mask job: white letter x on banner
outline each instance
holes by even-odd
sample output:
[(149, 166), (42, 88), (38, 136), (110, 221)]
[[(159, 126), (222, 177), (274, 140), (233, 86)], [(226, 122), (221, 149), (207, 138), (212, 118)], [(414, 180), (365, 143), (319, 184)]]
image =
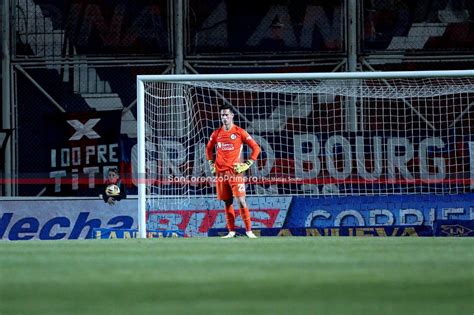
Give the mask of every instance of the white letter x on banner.
[(84, 124), (77, 120), (68, 120), (67, 123), (71, 125), (76, 131), (69, 139), (70, 140), (79, 140), (84, 136), (88, 137), (90, 139), (96, 139), (101, 137), (92, 129), (100, 120), (100, 118), (95, 118), (89, 120)]

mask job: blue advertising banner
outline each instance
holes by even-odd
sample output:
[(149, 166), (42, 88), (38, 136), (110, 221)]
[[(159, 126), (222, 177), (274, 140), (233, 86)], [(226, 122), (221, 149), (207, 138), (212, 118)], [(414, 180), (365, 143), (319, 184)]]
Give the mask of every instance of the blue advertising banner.
[(455, 237), (474, 237), (474, 220), (436, 220), (434, 224), (433, 228), (435, 236), (448, 237), (448, 236)]
[(474, 194), (465, 194), (463, 195), (437, 196), (433, 195), (421, 195), (366, 197), (343, 197), (321, 198), (304, 198), (294, 197), (283, 228), (310, 227), (316, 227), (321, 228), (347, 226), (388, 226), (425, 225), (432, 226), (435, 220), (474, 220)]
[[(320, 236), (345, 236), (368, 237), (390, 237), (413, 236), (433, 236), (433, 231), (431, 227), (427, 226), (388, 226), (376, 227), (373, 226), (369, 227), (340, 227), (318, 228), (273, 228), (253, 229), (254, 234), (258, 236), (272, 237), (301, 236), (311, 236), (315, 237)], [(223, 236), (228, 233), (228, 229), (210, 229), (208, 233), (209, 237)], [(236, 231), (238, 236), (245, 236), (245, 229), (237, 229)]]
[[(92, 235), (94, 239), (125, 239), (138, 238), (138, 229), (118, 229), (102, 228), (92, 229)], [(147, 230), (146, 232), (147, 238), (173, 238), (184, 237), (184, 232), (180, 230)]]

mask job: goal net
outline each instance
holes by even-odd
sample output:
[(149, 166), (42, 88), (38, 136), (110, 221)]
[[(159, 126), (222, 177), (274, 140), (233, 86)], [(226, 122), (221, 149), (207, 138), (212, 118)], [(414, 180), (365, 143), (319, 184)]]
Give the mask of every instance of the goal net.
[[(139, 76), (138, 82), (139, 96), (139, 140), (143, 152), (139, 159), (139, 170), (145, 178), (141, 192), (147, 199), (147, 207), (160, 208), (156, 202), (168, 197), (182, 206), (193, 196), (215, 196), (214, 180), (205, 157), (205, 147), (211, 133), (222, 125), (219, 114), (219, 107), (225, 104), (231, 106), (235, 112), (234, 123), (247, 130), (262, 148), (259, 158), (246, 174), (247, 196), (290, 195), (313, 196), (347, 196), (400, 194), (458, 194), (470, 191), (474, 186), (474, 138), (474, 117), (472, 107), (474, 103), (474, 79), (472, 71), (442, 72), (349, 73), (311, 74)], [(249, 153), (244, 146), (243, 157), (247, 158)]]

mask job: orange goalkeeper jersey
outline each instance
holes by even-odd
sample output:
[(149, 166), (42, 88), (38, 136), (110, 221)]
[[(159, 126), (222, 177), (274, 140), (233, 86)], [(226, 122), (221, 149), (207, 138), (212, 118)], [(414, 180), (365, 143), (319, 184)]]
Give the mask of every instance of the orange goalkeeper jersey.
[(209, 160), (214, 160), (214, 148), (216, 148), (216, 155), (215, 164), (217, 172), (223, 172), (229, 170), (233, 170), (233, 166), (237, 163), (242, 162), (241, 157), (242, 148), (244, 143), (248, 145), (252, 151), (251, 155), (249, 158), (255, 161), (257, 158), (261, 150), (259, 146), (253, 138), (243, 129), (234, 124), (227, 132), (223, 126), (212, 133), (209, 141), (206, 147), (206, 158)]

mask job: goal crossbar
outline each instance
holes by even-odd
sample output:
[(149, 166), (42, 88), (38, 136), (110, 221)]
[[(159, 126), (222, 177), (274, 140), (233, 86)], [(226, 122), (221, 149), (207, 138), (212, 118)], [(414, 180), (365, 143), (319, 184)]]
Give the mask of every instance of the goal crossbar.
[(376, 72), (332, 72), (310, 73), (252, 73), (248, 74), (244, 73), (234, 74), (197, 74), (175, 75), (137, 75), (137, 81), (157, 82), (162, 81), (172, 82), (185, 81), (217, 81), (268, 80), (329, 80), (352, 79), (398, 79), (421, 78), (474, 77), (474, 70), (444, 70), (442, 71), (398, 71)]

